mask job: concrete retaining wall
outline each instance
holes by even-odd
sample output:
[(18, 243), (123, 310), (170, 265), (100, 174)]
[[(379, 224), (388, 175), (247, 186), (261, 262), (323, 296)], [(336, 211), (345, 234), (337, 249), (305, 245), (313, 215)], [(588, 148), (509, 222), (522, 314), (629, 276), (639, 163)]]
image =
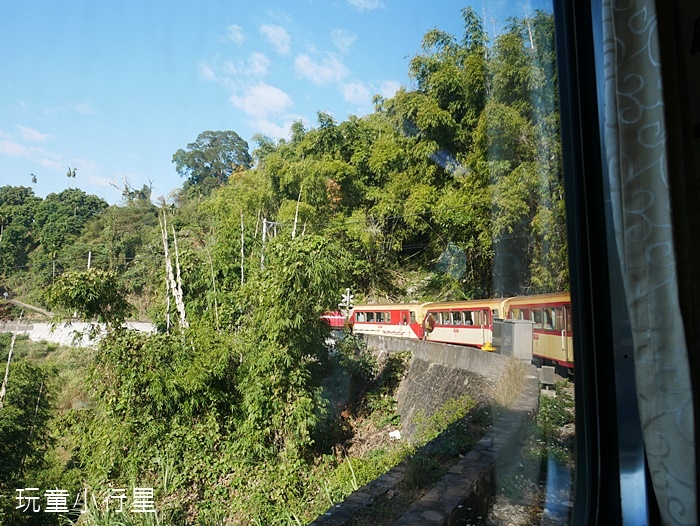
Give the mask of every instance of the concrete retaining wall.
[[(474, 519), (478, 516), (485, 516), (496, 487), (497, 468), (514, 457), (525, 437), (528, 423), (537, 412), (539, 388), (536, 367), (528, 366), (525, 385), (512, 407), (500, 417), (471, 451), (452, 468), (448, 474), (393, 524), (404, 526), (416, 526), (430, 524), (459, 524), (466, 519)], [(412, 359), (407, 378), (403, 381), (398, 394), (403, 430), (406, 416), (422, 404), (429, 407), (460, 395), (468, 386), (464, 384), (481, 377), (491, 384), (500, 381), (510, 358), (473, 348), (422, 341), (371, 335), (365, 335), (368, 348), (377, 354), (412, 351)], [(311, 524), (319, 526), (343, 525), (360, 509), (368, 505), (405, 479), (406, 466), (402, 463), (347, 497), (343, 502), (331, 508)]]
[[(78, 333), (83, 333), (89, 329), (91, 324), (83, 322), (74, 322), (67, 325), (63, 323), (44, 323), (20, 324), (19, 329), (16, 322), (9, 322), (0, 326), (0, 332), (14, 332), (16, 329), (18, 334), (27, 336), (31, 341), (44, 341), (67, 346), (74, 346), (83, 347), (95, 345), (102, 335), (106, 334), (106, 329), (104, 324), (98, 324), (100, 328), (100, 332), (96, 339), (90, 339), (86, 336), (79, 336)], [(155, 329), (151, 323), (143, 322), (126, 322), (128, 328), (137, 330), (143, 332), (153, 332)]]
[(499, 469), (516, 458), (526, 438), (528, 424), (534, 417), (538, 409), (539, 384), (536, 367), (529, 365), (525, 385), (520, 394), (509, 410), (502, 415), (468, 454), (462, 459), (420, 500), (413, 503), (409, 510), (398, 520), (393, 523), (398, 526), (454, 525), (477, 522), (478, 518), (486, 516), (495, 491)]
[(362, 335), (369, 349), (392, 353), (410, 350), (414, 359), (447, 366), (453, 368), (468, 371), (497, 382), (508, 364), (509, 358), (496, 353), (484, 351), (471, 347), (436, 343), (427, 341), (372, 335)]

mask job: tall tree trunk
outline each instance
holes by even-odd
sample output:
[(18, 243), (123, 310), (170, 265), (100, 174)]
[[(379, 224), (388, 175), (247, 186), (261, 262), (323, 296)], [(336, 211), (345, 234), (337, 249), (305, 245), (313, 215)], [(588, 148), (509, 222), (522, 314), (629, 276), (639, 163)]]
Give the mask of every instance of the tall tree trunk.
[(303, 183), (300, 187), (300, 189), (299, 194), (295, 210), (294, 225), (293, 223), (292, 239), (295, 239), (296, 232), (298, 220), (298, 215), (300, 200), (302, 195)]
[(17, 324), (17, 327), (13, 333), (10, 346), (4, 379), (1, 387), (0, 388), (0, 410), (4, 407), (4, 399), (5, 399), (10, 367), (12, 357), (18, 329), (23, 315), (23, 311), (21, 311)]
[(240, 266), (241, 280), (241, 284), (245, 283), (244, 282), (244, 215), (242, 209), (241, 214), (241, 262)]
[(186, 315), (183, 297), (179, 259), (179, 255), (174, 227), (171, 226), (173, 235), (176, 263), (176, 292), (175, 297), (176, 305), (180, 318), (180, 328), (188, 328), (189, 324), (186, 319)]
[[(169, 289), (172, 294), (179, 316), (179, 327), (184, 328), (189, 327), (186, 317), (183, 299), (182, 298), (182, 291), (180, 277), (179, 255), (177, 251), (177, 245), (176, 238), (174, 238), (174, 245), (176, 253), (177, 276), (178, 276), (177, 282), (174, 276), (168, 247), (167, 220), (165, 210), (163, 210), (163, 221), (160, 223), (164, 248), (166, 272), (166, 277)], [(175, 236), (174, 227), (173, 234)]]
[(214, 270), (213, 263), (209, 249), (205, 243), (204, 247), (207, 254), (210, 267), (211, 276), (214, 295), (214, 303), (215, 319), (216, 329), (219, 330), (219, 318), (218, 309), (217, 292), (215, 275)]
[(267, 227), (267, 223), (266, 218), (263, 218), (262, 231), (262, 241), (261, 256), (261, 260), (260, 264), (261, 270), (264, 269), (264, 253), (266, 237)]

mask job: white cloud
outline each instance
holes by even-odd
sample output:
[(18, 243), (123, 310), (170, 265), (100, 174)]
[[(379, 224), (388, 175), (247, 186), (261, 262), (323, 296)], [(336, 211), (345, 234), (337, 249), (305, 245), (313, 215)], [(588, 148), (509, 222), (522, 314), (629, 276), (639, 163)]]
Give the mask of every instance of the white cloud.
[(25, 146), (10, 140), (4, 140), (0, 142), (0, 155), (3, 155), (11, 157), (18, 158), (22, 157), (29, 158), (31, 155), (31, 149)]
[(219, 82), (225, 84), (230, 80), (230, 77), (238, 75), (240, 72), (249, 69), (242, 62), (238, 65), (229, 60), (221, 61), (219, 57), (215, 57), (212, 62), (200, 61), (198, 64), (198, 75), (200, 79), (212, 82)]
[(67, 156), (63, 154), (45, 150), (41, 148), (33, 146), (26, 146), (11, 140), (0, 140), (0, 155), (3, 155), (15, 158), (23, 158), (48, 169), (53, 170), (61, 174), (65, 174), (66, 167), (76, 167), (78, 180), (91, 182), (102, 185), (106, 179), (97, 176), (91, 175), (99, 171), (99, 166), (91, 160), (77, 157)]
[(347, 0), (350, 5), (361, 11), (368, 11), (373, 10), (384, 7), (384, 4), (379, 0)]
[(371, 92), (365, 85), (359, 82), (342, 83), (339, 88), (344, 100), (351, 103), (359, 105), (366, 104), (371, 101)]
[(283, 124), (281, 125), (266, 119), (256, 119), (248, 122), (249, 125), (263, 135), (275, 139), (283, 138), (288, 139), (290, 136), (290, 129), (293, 122), (300, 119), (294, 119), (286, 118)]
[(83, 115), (99, 115), (100, 112), (88, 101), (82, 101), (84, 102), (70, 103), (66, 105), (50, 107), (45, 109), (44, 112), (47, 116), (54, 117), (58, 115), (71, 112)]
[(198, 65), (198, 69), (199, 77), (204, 80), (208, 81), (212, 81), (212, 82), (217, 80), (216, 74), (212, 66), (204, 62), (200, 62)]
[(233, 106), (253, 117), (260, 119), (266, 119), (271, 115), (283, 114), (293, 103), (291, 97), (286, 93), (278, 88), (262, 82), (260, 82), (252, 86), (249, 86), (242, 95), (232, 95), (229, 99)]
[(112, 183), (117, 182), (113, 178), (95, 175), (91, 173), (86, 173), (82, 179), (89, 184), (101, 187), (112, 187)]
[(241, 44), (246, 38), (245, 34), (242, 27), (236, 24), (232, 24), (227, 27), (226, 33), (227, 39), (237, 44)]
[(64, 170), (64, 164), (63, 162), (46, 158), (38, 159), (38, 164), (42, 166), (51, 170)]
[(303, 54), (297, 56), (294, 61), (295, 69), (298, 75), (309, 80), (315, 84), (321, 86), (342, 81), (349, 73), (346, 67), (335, 56), (330, 55), (319, 62), (315, 61), (308, 56)]
[(234, 75), (238, 74), (239, 70), (239, 66), (238, 68), (235, 63), (229, 60), (223, 62), (220, 68), (221, 72), (227, 75)]
[(249, 67), (248, 71), (251, 75), (256, 76), (260, 76), (264, 75), (267, 71), (270, 63), (270, 61), (264, 53), (258, 52), (253, 52), (248, 59)]
[(357, 35), (348, 31), (341, 29), (334, 29), (331, 33), (331, 37), (334, 44), (339, 50), (341, 53), (346, 54), (350, 48), (357, 38)]
[(269, 24), (265, 24), (260, 27), (260, 31), (273, 46), (274, 46), (278, 53), (285, 55), (290, 52), (291, 44), (291, 38), (287, 31), (281, 26)]
[(30, 142), (44, 142), (53, 138), (53, 136), (46, 134), (44, 134), (36, 130), (20, 125), (16, 126), (20, 133), (22, 140)]
[(399, 89), (401, 88), (401, 84), (399, 82), (391, 80), (386, 80), (381, 82), (379, 92), (380, 95), (386, 98), (390, 98), (394, 96)]
[(82, 102), (78, 103), (72, 105), (72, 110), (77, 113), (84, 115), (98, 115), (99, 111), (93, 106), (91, 102), (87, 101)]

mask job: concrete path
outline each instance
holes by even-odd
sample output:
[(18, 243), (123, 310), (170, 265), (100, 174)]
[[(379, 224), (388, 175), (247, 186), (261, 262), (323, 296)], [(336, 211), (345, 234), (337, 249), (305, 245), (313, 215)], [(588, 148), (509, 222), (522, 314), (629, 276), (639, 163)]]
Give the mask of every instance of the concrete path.
[(11, 299), (5, 300), (10, 303), (19, 307), (37, 312), (49, 318), (53, 317), (52, 313), (39, 307), (38, 307), (21, 302), (17, 300)]

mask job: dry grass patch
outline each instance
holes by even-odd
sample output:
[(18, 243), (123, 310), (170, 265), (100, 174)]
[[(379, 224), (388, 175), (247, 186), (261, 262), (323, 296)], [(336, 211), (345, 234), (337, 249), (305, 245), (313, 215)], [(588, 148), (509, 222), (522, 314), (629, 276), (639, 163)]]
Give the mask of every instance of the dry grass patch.
[(515, 401), (524, 387), (528, 365), (518, 360), (511, 358), (506, 366), (500, 379), (494, 387), (493, 395), (493, 399), (495, 403), (503, 407), (510, 407)]

